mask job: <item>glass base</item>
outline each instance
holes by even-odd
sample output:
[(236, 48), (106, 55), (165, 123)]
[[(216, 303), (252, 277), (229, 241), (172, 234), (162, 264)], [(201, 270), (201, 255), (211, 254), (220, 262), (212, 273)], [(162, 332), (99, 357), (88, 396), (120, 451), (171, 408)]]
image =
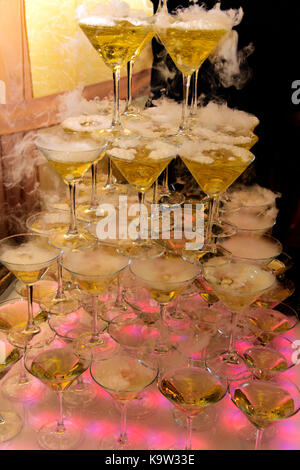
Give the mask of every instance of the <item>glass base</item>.
[(63, 294), (62, 298), (57, 298), (56, 295), (50, 295), (43, 299), (40, 303), (41, 308), (52, 314), (62, 316), (66, 315), (69, 313), (73, 312), (79, 308), (79, 304), (78, 300), (71, 295), (66, 290)]
[[(218, 413), (215, 407), (211, 406), (206, 409), (202, 409), (204, 410), (196, 416), (192, 421), (192, 431), (198, 431), (211, 430), (212, 426), (217, 422), (218, 417)], [(173, 417), (175, 422), (180, 426), (186, 428), (186, 418), (185, 414), (178, 409), (174, 407), (173, 413)]]
[(56, 233), (50, 236), (49, 235), (49, 240), (55, 247), (62, 248), (68, 248), (72, 250), (76, 249), (84, 249), (89, 248), (95, 245), (98, 241), (86, 230), (82, 230), (84, 231), (79, 232), (75, 235), (71, 235), (60, 233)]
[(73, 383), (70, 388), (63, 392), (63, 399), (65, 404), (71, 406), (77, 406), (84, 407), (88, 406), (96, 399), (97, 395), (97, 391), (95, 385), (89, 381), (83, 378), (83, 381)]
[(10, 440), (16, 436), (20, 433), (23, 427), (23, 421), (17, 413), (8, 411), (0, 411), (0, 443)]
[(136, 240), (131, 243), (118, 246), (118, 251), (122, 254), (131, 258), (136, 259), (152, 259), (161, 256), (165, 251), (163, 247), (154, 242), (150, 240)]
[(177, 310), (175, 305), (174, 307), (170, 308), (167, 309), (164, 317), (164, 321), (170, 329), (175, 330), (185, 330), (191, 326), (191, 320), (187, 314), (183, 312), (179, 307)]
[(42, 383), (42, 382), (26, 374), (26, 381), (21, 383), (20, 380), (20, 374), (18, 373), (16, 374), (10, 375), (2, 382), (1, 387), (2, 392), (5, 397), (16, 400), (21, 402), (26, 401), (35, 401), (40, 398), (44, 399), (47, 391), (46, 387)]
[(157, 203), (163, 206), (178, 206), (184, 203), (185, 199), (184, 195), (181, 193), (174, 191), (169, 191), (165, 190), (167, 191), (161, 191), (157, 196)]
[(147, 450), (147, 446), (146, 446), (145, 442), (140, 442), (138, 438), (138, 440), (129, 441), (125, 443), (121, 443), (118, 438), (108, 437), (108, 436), (103, 438), (100, 442), (98, 449), (101, 450), (118, 450), (122, 451), (133, 450)]
[(61, 450), (76, 449), (80, 444), (82, 440), (82, 434), (81, 429), (69, 421), (65, 421), (65, 430), (61, 432), (57, 432), (57, 422), (50, 423), (45, 426), (41, 428), (37, 435), (37, 439), (40, 446), (45, 449), (52, 450)]
[(227, 352), (220, 352), (216, 357), (210, 358), (206, 360), (206, 366), (209, 371), (214, 375), (218, 377), (229, 381), (233, 381), (244, 376), (246, 377), (249, 376), (249, 371), (245, 363), (240, 355), (236, 352), (232, 353)]
[(130, 307), (125, 304), (121, 304), (120, 306), (117, 306), (115, 301), (110, 301), (105, 303), (101, 309), (100, 317), (106, 322), (110, 322), (112, 321), (119, 316), (131, 310)]
[(109, 212), (105, 211), (100, 212), (98, 209), (98, 205), (103, 201), (99, 201), (94, 208), (90, 206), (92, 205), (88, 204), (84, 204), (79, 206), (76, 210), (77, 216), (82, 219), (86, 220), (90, 222), (97, 222), (102, 218), (107, 216)]
[(91, 351), (93, 361), (101, 361), (115, 354), (121, 346), (115, 341), (114, 341), (108, 333), (104, 333), (99, 336), (99, 342), (93, 340), (93, 337), (90, 335), (83, 336), (77, 340), (75, 347), (79, 354), (84, 354), (85, 351)]

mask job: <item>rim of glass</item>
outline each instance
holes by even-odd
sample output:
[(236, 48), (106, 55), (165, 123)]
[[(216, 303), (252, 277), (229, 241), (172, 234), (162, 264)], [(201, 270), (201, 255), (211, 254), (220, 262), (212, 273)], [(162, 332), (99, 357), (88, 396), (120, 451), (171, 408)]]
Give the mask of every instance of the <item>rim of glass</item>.
[[(66, 216), (69, 220), (65, 221), (67, 222), (60, 222), (63, 224), (66, 223), (67, 226), (70, 222), (70, 219), (69, 212), (66, 208), (66, 210), (61, 209), (53, 210), (52, 209), (48, 211), (47, 210), (38, 212), (30, 216), (26, 219), (26, 226), (30, 231), (31, 229), (31, 233), (39, 235), (45, 235), (46, 237), (45, 233), (39, 232), (34, 229), (30, 226), (30, 223), (40, 216), (47, 215), (57, 214), (59, 215)], [(84, 224), (87, 229), (91, 223), (90, 221), (84, 220), (76, 217), (76, 221), (80, 224)], [(51, 234), (56, 231), (56, 229), (52, 229), (47, 231), (47, 233)]]
[(36, 237), (40, 237), (48, 241), (48, 243), (49, 247), (60, 252), (58, 254), (52, 258), (51, 258), (44, 262), (26, 263), (5, 262), (0, 253), (0, 260), (4, 265), (9, 264), (7, 265), (18, 266), (24, 266), (25, 263), (26, 265), (27, 266), (38, 266), (43, 267), (46, 265), (52, 264), (53, 262), (57, 260), (63, 255), (63, 251), (59, 248), (56, 247), (50, 243), (49, 238), (48, 236), (40, 234), (34, 233), (21, 233), (23, 234), (18, 234), (7, 237), (4, 238), (0, 240), (0, 249), (3, 243), (9, 240), (15, 239), (18, 237), (32, 237), (30, 236)]
[[(116, 271), (113, 271), (109, 273), (96, 275), (94, 274), (90, 274), (82, 273), (75, 271), (71, 270), (70, 268), (66, 267), (65, 262), (66, 256), (64, 256), (64, 260), (61, 264), (64, 269), (76, 277), (80, 277), (83, 278), (96, 280), (102, 278), (104, 279), (111, 276), (116, 275), (123, 271), (124, 269), (130, 265), (132, 259), (128, 258), (128, 263)], [(92, 249), (90, 246), (87, 250), (91, 248)]]
[[(147, 385), (142, 388), (129, 390), (118, 390), (112, 389), (103, 385), (98, 381), (96, 380), (95, 375), (93, 372), (93, 367), (94, 367), (100, 363), (96, 361), (94, 362), (90, 365), (90, 372), (92, 377), (95, 382), (105, 390), (106, 390), (115, 394), (122, 393), (126, 394), (133, 393), (139, 393), (152, 384), (156, 381), (158, 376), (159, 372), (158, 368), (154, 368), (150, 365), (146, 364), (145, 362), (140, 359), (138, 359), (127, 354), (132, 359), (136, 361), (140, 364), (141, 364), (148, 369), (152, 370), (155, 374), (155, 375)], [(110, 358), (108, 358), (103, 360), (108, 360), (112, 358), (113, 356), (108, 357)]]
[[(182, 285), (186, 283), (194, 280), (197, 279), (202, 272), (202, 268), (196, 275), (195, 275), (183, 281), (178, 282), (174, 281), (164, 281), (164, 285), (173, 285), (171, 286), (178, 285)], [(151, 284), (151, 280), (143, 278), (135, 273), (132, 268), (132, 263), (137, 262), (148, 261), (144, 259), (140, 260), (136, 259), (138, 260), (133, 260), (131, 264), (130, 262), (129, 268), (131, 272), (136, 278), (141, 280), (147, 283), (147, 284)], [(191, 263), (190, 263), (183, 258), (184, 257), (179, 256), (178, 258), (182, 259), (184, 261), (189, 263), (190, 264), (196, 265), (197, 264)]]
[[(240, 260), (253, 261), (254, 263), (259, 262), (267, 262), (275, 259), (282, 254), (283, 247), (282, 243), (279, 240), (274, 237), (270, 235), (262, 235), (262, 236), (258, 238), (263, 239), (268, 239), (272, 242), (274, 246), (277, 245), (280, 250), (277, 254), (270, 257), (262, 258), (249, 258), (235, 255), (227, 249), (231, 254), (232, 255), (232, 259)], [(219, 243), (222, 245), (222, 242)], [(235, 236), (234, 234), (232, 238)], [(246, 239), (246, 237), (244, 234), (243, 237), (245, 236)], [(251, 235), (250, 238), (252, 238)]]
[[(74, 149), (66, 150), (49, 148), (46, 144), (40, 144), (39, 141), (43, 139), (40, 137), (42, 136), (38, 135), (35, 140), (34, 143), (37, 148), (42, 151), (42, 150), (46, 150), (50, 152), (54, 152), (62, 154), (70, 153), (79, 154), (89, 154), (90, 152), (101, 151), (103, 150), (107, 147), (107, 143), (103, 144), (103, 141), (100, 146), (100, 144), (98, 141), (91, 138), (90, 139), (95, 145), (96, 146), (90, 149)], [(60, 126), (52, 126), (53, 129), (55, 127), (60, 128)], [(69, 134), (74, 135), (74, 132)], [(68, 133), (65, 134), (68, 135)]]
[[(274, 286), (277, 281), (277, 279), (270, 269), (267, 268), (267, 266), (261, 265), (254, 260), (250, 260), (254, 262), (250, 263), (245, 261), (245, 262), (241, 259), (237, 259), (232, 257), (230, 261), (229, 260), (230, 263), (249, 264), (256, 266), (265, 271), (269, 273), (274, 277), (273, 281), (269, 286), (259, 290), (253, 292), (252, 295), (262, 294), (264, 292), (270, 289)], [(224, 292), (224, 290), (222, 289), (215, 289), (215, 285), (211, 284), (207, 279), (205, 276), (205, 272), (202, 275), (204, 279), (210, 286), (216, 294), (217, 296), (217, 292)], [(245, 294), (241, 294), (237, 292), (236, 288), (232, 293), (232, 295), (235, 295), (239, 297), (246, 297), (250, 295), (247, 291)], [(216, 269), (219, 267), (217, 266), (208, 266), (208, 268)]]
[[(282, 374), (278, 374), (274, 376), (268, 380), (258, 379), (252, 374), (247, 378), (241, 379), (242, 380), (236, 379), (230, 383), (228, 389), (230, 398), (236, 406), (240, 409), (235, 403), (233, 398), (235, 390), (240, 387), (251, 382), (265, 383), (266, 384), (275, 383), (281, 387), (284, 391), (288, 391), (284, 388), (284, 384), (288, 384), (288, 386), (293, 388), (294, 392), (292, 398), (294, 402), (295, 393), (296, 394), (297, 406), (293, 413), (288, 416), (274, 420), (274, 422), (284, 420), (282, 419), (287, 419), (295, 415), (300, 409), (300, 390), (298, 386), (292, 381), (282, 376)], [(280, 385), (283, 384), (283, 386)]]

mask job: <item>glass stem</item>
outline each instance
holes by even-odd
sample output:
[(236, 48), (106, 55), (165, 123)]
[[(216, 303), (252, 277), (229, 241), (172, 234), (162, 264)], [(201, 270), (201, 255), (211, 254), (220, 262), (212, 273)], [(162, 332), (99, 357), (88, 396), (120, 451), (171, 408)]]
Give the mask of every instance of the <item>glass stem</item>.
[[(19, 385), (23, 385), (28, 383), (29, 382), (24, 363), (24, 354), (20, 362), (20, 371), (18, 383)], [(25, 355), (25, 350), (24, 353)]]
[(98, 319), (98, 295), (93, 295), (92, 298), (92, 308), (93, 312), (92, 331), (92, 341), (96, 341), (97, 339), (97, 335), (98, 331), (97, 327)]
[[(138, 193), (138, 197), (139, 205), (141, 206), (145, 204), (145, 193), (140, 191)], [(139, 234), (138, 239), (143, 239), (141, 228), (142, 228), (142, 214), (143, 212), (141, 207), (139, 215), (140, 219), (139, 218), (140, 222)]]
[(193, 98), (192, 107), (191, 111), (192, 115), (196, 115), (197, 111), (198, 103), (198, 79), (199, 69), (194, 72), (194, 81)]
[(81, 376), (76, 380), (75, 389), (75, 390), (80, 392), (81, 391), (83, 390), (84, 386), (84, 382), (82, 376)]
[(114, 105), (113, 114), (112, 127), (115, 128), (121, 128), (120, 114), (119, 107), (119, 93), (120, 73), (120, 67), (116, 67), (113, 72), (114, 90)]
[(183, 95), (182, 110), (182, 114), (181, 123), (179, 129), (179, 133), (184, 133), (188, 128), (188, 102), (190, 83), (191, 79), (191, 75), (184, 75), (183, 73)]
[(58, 284), (57, 293), (55, 298), (58, 299), (63, 299), (64, 296), (63, 287), (62, 268), (61, 259), (58, 259), (57, 262)]
[(127, 444), (128, 443), (127, 430), (127, 406), (126, 402), (120, 402), (121, 410), (121, 427), (120, 436), (118, 442), (123, 445)]
[(256, 436), (255, 449), (253, 450), (261, 450), (261, 445), (262, 441), (263, 431), (262, 429), (257, 429), (256, 432)]
[(119, 277), (118, 275), (117, 280), (117, 296), (115, 304), (117, 308), (122, 306), (122, 290)]
[(132, 88), (133, 72), (134, 62), (133, 60), (129, 60), (131, 61), (127, 62), (127, 92), (126, 105), (124, 113), (125, 114), (129, 112), (132, 104)]
[(56, 430), (57, 433), (61, 433), (65, 432), (66, 428), (65, 430), (63, 415), (63, 398), (62, 391), (58, 391), (57, 394), (59, 405), (59, 415)]
[(185, 450), (191, 450), (192, 448), (192, 424), (193, 418), (189, 416), (186, 416), (186, 443)]
[(33, 285), (26, 285), (27, 297), (28, 311), (28, 315), (27, 324), (25, 330), (30, 331), (34, 329), (33, 310)]
[(212, 245), (213, 243), (213, 235), (212, 231), (214, 218), (215, 218), (216, 206), (216, 198), (214, 197), (210, 197), (209, 202), (209, 209), (207, 226), (206, 235), (206, 242), (208, 245)]
[(219, 220), (219, 216), (220, 200), (220, 196), (218, 196), (220, 195), (216, 196), (215, 201), (215, 218), (218, 222)]
[(105, 185), (106, 188), (110, 187), (112, 184), (112, 161), (109, 156), (108, 158), (107, 156), (108, 160), (108, 166), (107, 177), (107, 181)]
[(158, 178), (153, 185), (153, 204), (156, 204), (157, 202), (158, 186)]
[(70, 235), (77, 235), (78, 233), (77, 227), (76, 224), (76, 211), (75, 207), (76, 189), (76, 183), (74, 182), (70, 182), (72, 183), (69, 183), (70, 206), (70, 225), (67, 234)]
[(231, 327), (229, 343), (229, 354), (232, 355), (235, 353), (235, 334), (237, 319), (237, 315), (235, 312), (231, 312)]
[(91, 195), (90, 210), (92, 210), (96, 209), (96, 205), (97, 203), (96, 199), (97, 195), (97, 163), (93, 163), (91, 167), (92, 179), (92, 188)]
[(168, 172), (168, 167), (166, 167), (163, 173), (163, 190), (165, 193), (169, 192), (168, 175), (169, 177)]

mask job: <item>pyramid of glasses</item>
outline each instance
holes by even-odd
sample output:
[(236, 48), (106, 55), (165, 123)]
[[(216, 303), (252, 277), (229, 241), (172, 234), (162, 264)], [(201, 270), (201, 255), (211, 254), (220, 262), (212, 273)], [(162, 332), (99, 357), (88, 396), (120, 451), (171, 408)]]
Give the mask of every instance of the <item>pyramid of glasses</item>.
[[(211, 102), (205, 107), (198, 106), (195, 95), (189, 108), (189, 88), (192, 76), (231, 29), (241, 21), (241, 11), (221, 10), (219, 5), (208, 11), (196, 5), (169, 15), (165, 3), (152, 18), (131, 9), (125, 3), (111, 2), (110, 6), (100, 6), (80, 19), (79, 26), (105, 63), (113, 71), (114, 87), (113, 119), (110, 126), (107, 114), (71, 116), (53, 128), (38, 132), (35, 145), (68, 187), (69, 197), (45, 195), (45, 211), (32, 215), (27, 221), (28, 233), (14, 235), (0, 240), (0, 260), (18, 279), (16, 289), (20, 297), (0, 303), (0, 327), (5, 353), (0, 365), (1, 379), (17, 361), (22, 361), (20, 370), (1, 381), (2, 393), (16, 400), (30, 401), (43, 385), (57, 393), (59, 400), (59, 416), (57, 422), (46, 423), (38, 433), (38, 444), (47, 449), (80, 449), (82, 430), (79, 425), (64, 420), (63, 403), (83, 407), (102, 398), (95, 391), (96, 383), (113, 398), (121, 413), (121, 429), (119, 435), (109, 432), (100, 442), (100, 449), (143, 449), (152, 445), (140, 439), (138, 443), (127, 437), (126, 414), (137, 419), (154, 411), (146, 397), (148, 388), (156, 382), (160, 393), (174, 405), (174, 420), (187, 428), (185, 450), (192, 448), (192, 430), (211, 426), (215, 417), (212, 406), (227, 395), (257, 429), (255, 449), (260, 448), (263, 430), (275, 422), (293, 416), (300, 409), (300, 391), (285, 375), (298, 362), (290, 334), (298, 322), (297, 313), (285, 301), (295, 289), (287, 274), (292, 262), (272, 233), (277, 215), (276, 200), (281, 195), (255, 185), (249, 186), (233, 184), (256, 158), (250, 150), (258, 140), (253, 131), (260, 121), (251, 114)], [(155, 101), (152, 106), (142, 110), (134, 107), (131, 94), (132, 66), (144, 46), (156, 34), (183, 75), (184, 91), (183, 106), (165, 98)], [(175, 157), (184, 164), (200, 190), (193, 195), (169, 188), (167, 167)], [(183, 218), (194, 223), (198, 202), (204, 206), (204, 231), (201, 245), (189, 243), (195, 235), (193, 227), (178, 232), (178, 223), (183, 221), (181, 210), (185, 201), (190, 205)], [(12, 439), (21, 431), (22, 419), (17, 413), (0, 411), (0, 442)], [(119, 109), (120, 68), (127, 64), (129, 73), (127, 104), (121, 118)], [(108, 175), (98, 175), (98, 164), (104, 157), (108, 159)], [(104, 237), (102, 221), (113, 228), (113, 236)], [(148, 209), (158, 204), (161, 210), (154, 216)], [(168, 234), (161, 223), (166, 215), (169, 219)], [(135, 204), (140, 210), (138, 219), (129, 207)], [(114, 175), (115, 168), (124, 180), (118, 182)], [(165, 180), (161, 186), (157, 181), (163, 172)], [(155, 221), (155, 229), (150, 234), (149, 223)], [(132, 223), (132, 234), (123, 232)], [(119, 218), (125, 211), (127, 220)], [(76, 202), (76, 186), (80, 190)]]

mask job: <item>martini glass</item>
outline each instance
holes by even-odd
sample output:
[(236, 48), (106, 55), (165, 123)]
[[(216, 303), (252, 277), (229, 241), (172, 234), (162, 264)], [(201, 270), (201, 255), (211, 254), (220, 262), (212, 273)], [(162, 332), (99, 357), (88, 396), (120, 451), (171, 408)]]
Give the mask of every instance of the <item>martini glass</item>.
[(57, 394), (59, 402), (59, 416), (57, 422), (50, 423), (41, 428), (38, 434), (38, 441), (41, 447), (52, 450), (63, 450), (76, 448), (80, 442), (82, 436), (79, 428), (72, 423), (65, 423), (63, 416), (63, 392), (68, 389), (73, 382), (84, 372), (89, 368), (91, 360), (90, 356), (86, 350), (85, 355), (76, 353), (71, 346), (60, 340), (56, 340), (49, 345), (38, 349), (33, 348), (25, 354), (25, 366), (29, 373), (38, 379)]
[(97, 7), (89, 16), (80, 19), (79, 24), (80, 27), (92, 45), (100, 55), (106, 65), (112, 70), (114, 85), (114, 107), (111, 127), (108, 131), (128, 134), (128, 131), (123, 128), (120, 120), (119, 101), (119, 92), (120, 70), (128, 61), (132, 59), (139, 50), (144, 44), (148, 37), (150, 41), (150, 33), (152, 30), (151, 20), (143, 13), (128, 8), (116, 11), (110, 4)]
[(233, 258), (246, 261), (251, 261), (252, 260), (260, 264), (269, 265), (271, 261), (280, 255), (282, 251), (282, 244), (275, 238), (269, 235), (264, 235), (259, 237), (239, 233), (227, 239), (218, 241), (220, 245), (231, 253)]
[(237, 353), (235, 349), (235, 332), (237, 319), (262, 292), (272, 287), (276, 277), (267, 269), (263, 266), (253, 262), (231, 259), (227, 264), (219, 266), (215, 265), (203, 266), (203, 275), (205, 280), (212, 288), (221, 301), (228, 307), (231, 313), (231, 330), (228, 351), (219, 351), (218, 356), (207, 361), (207, 367), (215, 374), (228, 380), (234, 380), (240, 374), (245, 371), (245, 365), (243, 360)]
[(167, 305), (177, 297), (200, 273), (200, 267), (187, 262), (177, 255), (169, 253), (166, 253), (165, 255), (155, 259), (141, 260), (132, 260), (130, 267), (131, 272), (148, 291), (153, 298), (160, 304), (160, 319), (157, 323), (161, 333), (160, 337), (155, 348), (155, 354), (167, 354), (171, 347), (169, 331), (165, 320)]
[(75, 201), (76, 195), (76, 185), (90, 168), (92, 164), (96, 164), (104, 155), (103, 151), (105, 147), (103, 142), (98, 143), (94, 140), (90, 138), (83, 138), (63, 131), (61, 127), (56, 126), (46, 131), (40, 132), (35, 143), (37, 147), (61, 177), (69, 189), (70, 199), (70, 224), (66, 233), (62, 233), (56, 232), (50, 236), (50, 240), (55, 246), (64, 247), (71, 247), (75, 249), (86, 248), (94, 244), (93, 237), (85, 230), (79, 231), (77, 226)]
[(141, 448), (145, 449), (145, 444), (142, 442), (140, 447), (134, 442), (130, 442), (127, 435), (126, 416), (127, 418), (127, 404), (136, 397), (156, 380), (158, 372), (156, 368), (145, 363), (128, 354), (125, 350), (121, 350), (117, 353), (108, 359), (93, 362), (91, 366), (91, 374), (94, 380), (118, 402), (121, 408), (121, 429), (119, 437), (115, 438), (110, 436), (105, 437), (100, 444), (100, 449), (128, 450), (132, 449)]
[(273, 377), (290, 369), (295, 365), (295, 361), (293, 359), (294, 350), (292, 345), (293, 343), (290, 339), (283, 337), (277, 336), (267, 345), (262, 345), (259, 340), (254, 342), (252, 346), (247, 348), (243, 353), (243, 357), (249, 369), (256, 378), (264, 380), (268, 380)]
[[(0, 330), (7, 335), (8, 341), (17, 348), (24, 351), (32, 346), (39, 347), (51, 342), (54, 338), (54, 334), (50, 329), (47, 322), (48, 318), (48, 314), (44, 311), (42, 311), (37, 303), (33, 303), (33, 312), (34, 322), (40, 329), (39, 334), (30, 336), (22, 332), (26, 326), (28, 314), (28, 307), (27, 302), (18, 298), (13, 298), (0, 303)], [(44, 393), (44, 386), (38, 381), (25, 372), (22, 356), (20, 364), (20, 368), (17, 373), (11, 374), (3, 381), (1, 386), (3, 394), (10, 399), (14, 399), (20, 401), (29, 401), (39, 399)]]
[(83, 251), (75, 253), (70, 253), (64, 257), (63, 268), (73, 275), (81, 289), (91, 295), (93, 312), (91, 333), (87, 335), (86, 340), (83, 340), (85, 348), (92, 348), (94, 360), (97, 355), (101, 357), (107, 354), (111, 354), (117, 344), (108, 336), (102, 334), (103, 328), (99, 330), (98, 323), (99, 301), (98, 296), (104, 292), (127, 266), (129, 262), (129, 258), (119, 254), (115, 248), (105, 245), (99, 244), (93, 248)]
[(176, 155), (176, 146), (167, 142), (153, 131), (151, 138), (142, 136), (134, 139), (124, 138), (116, 138), (108, 152), (112, 160), (124, 177), (138, 192), (140, 208), (139, 220), (140, 222), (140, 229), (137, 241), (137, 250), (141, 249), (143, 253), (143, 246), (152, 246), (156, 244), (146, 239), (143, 243), (143, 239), (148, 238), (148, 226), (149, 224), (148, 211), (145, 212), (145, 193), (157, 179), (162, 172)]
[(209, 247), (212, 243), (212, 229), (216, 211), (217, 199), (245, 170), (254, 159), (254, 155), (246, 149), (221, 143), (214, 143), (206, 141), (200, 143), (186, 141), (180, 147), (178, 152), (183, 161), (201, 188), (210, 198), (209, 214), (206, 232), (206, 245)]
[(193, 419), (208, 407), (223, 399), (227, 392), (227, 383), (213, 375), (204, 368), (193, 366), (189, 364), (182, 366), (176, 367), (163, 371), (158, 381), (158, 388), (161, 393), (165, 397), (182, 412), (185, 414), (187, 422), (186, 431), (186, 441), (185, 450), (192, 450), (192, 425)]
[[(21, 432), (23, 426), (23, 422), (21, 417), (15, 411), (9, 410), (4, 410), (0, 409), (0, 443), (7, 441), (13, 438)], [(12, 366), (18, 362), (21, 358), (23, 354), (21, 350), (10, 344), (7, 340), (6, 335), (1, 332), (0, 335), (1, 355), (0, 372), (0, 381), (8, 373)]]
[[(44, 289), (43, 296), (40, 300), (40, 303), (45, 310), (50, 312), (53, 314), (66, 314), (75, 311), (78, 307), (78, 300), (75, 299), (69, 291), (64, 291), (63, 286), (61, 259), (57, 260), (57, 275), (58, 283), (56, 292), (51, 291), (47, 293)], [(60, 233), (65, 234), (68, 229), (70, 222), (70, 218), (68, 214), (64, 212), (46, 212), (48, 211), (35, 214), (28, 218), (26, 222), (27, 228), (34, 233), (50, 236), (54, 234), (53, 241), (55, 237), (55, 233)], [(88, 224), (88, 222), (80, 221), (82, 222), (77, 221), (79, 228), (84, 229)]]
[(33, 287), (36, 282), (41, 279), (51, 264), (52, 264), (60, 258), (62, 253), (61, 250), (50, 245), (48, 241), (48, 237), (42, 235), (28, 234), (18, 234), (0, 240), (0, 261), (21, 281), (26, 285), (28, 306), (28, 317), (27, 324), (23, 330), (23, 334), (28, 334), (29, 337), (39, 332), (40, 330), (39, 326), (34, 323), (33, 312)]
[(194, 72), (199, 69), (208, 56), (215, 48), (220, 40), (233, 26), (233, 22), (224, 10), (223, 12), (217, 7), (209, 11), (200, 8), (195, 5), (191, 7), (183, 10), (179, 10), (173, 15), (169, 15), (165, 9), (161, 9), (159, 13), (155, 15), (155, 30), (159, 38), (177, 67), (182, 72), (183, 78), (183, 97), (182, 118), (178, 133), (181, 134), (188, 132), (188, 100), (191, 77)]
[(279, 375), (269, 380), (260, 380), (252, 377), (242, 380), (233, 381), (230, 387), (230, 397), (233, 402), (255, 427), (257, 431), (256, 437), (255, 450), (260, 450), (264, 431), (268, 427), (277, 422), (295, 415), (300, 410), (300, 389), (292, 382)]
[(267, 344), (276, 338), (277, 336), (282, 335), (292, 330), (300, 322), (296, 311), (292, 307), (287, 304), (281, 303), (273, 308), (259, 307), (251, 308), (247, 313), (247, 319), (251, 325), (253, 325), (259, 331), (258, 340), (263, 344)]

